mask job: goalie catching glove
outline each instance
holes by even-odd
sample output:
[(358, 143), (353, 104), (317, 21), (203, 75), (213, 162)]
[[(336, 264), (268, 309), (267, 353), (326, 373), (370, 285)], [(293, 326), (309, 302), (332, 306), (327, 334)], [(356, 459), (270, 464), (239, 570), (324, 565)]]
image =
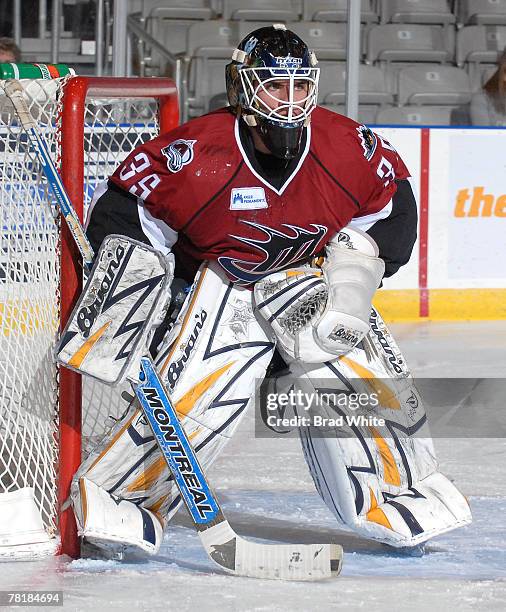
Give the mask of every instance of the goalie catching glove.
[(371, 237), (359, 230), (344, 228), (326, 245), (326, 256), (321, 270), (308, 267), (274, 273), (255, 284), (254, 292), (257, 313), (269, 323), (276, 336), (278, 346), (287, 358), (310, 363), (319, 363), (334, 359), (350, 350), (359, 343), (368, 332), (372, 298), (384, 274), (384, 263), (378, 256), (378, 247)]

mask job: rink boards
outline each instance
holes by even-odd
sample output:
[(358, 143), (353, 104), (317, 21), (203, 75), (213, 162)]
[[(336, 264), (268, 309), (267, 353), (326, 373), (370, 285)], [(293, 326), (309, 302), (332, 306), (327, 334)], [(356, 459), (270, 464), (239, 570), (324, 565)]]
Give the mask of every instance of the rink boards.
[(506, 216), (506, 190), (504, 186), (504, 150), (506, 143), (506, 130), (498, 128), (437, 128), (379, 127), (375, 129), (395, 146), (408, 167), (418, 186), (419, 206), (418, 238), (410, 262), (391, 278), (384, 281), (384, 288), (377, 293), (375, 303), (387, 320), (433, 319), (438, 320), (487, 319), (506, 319), (506, 286), (504, 236)]

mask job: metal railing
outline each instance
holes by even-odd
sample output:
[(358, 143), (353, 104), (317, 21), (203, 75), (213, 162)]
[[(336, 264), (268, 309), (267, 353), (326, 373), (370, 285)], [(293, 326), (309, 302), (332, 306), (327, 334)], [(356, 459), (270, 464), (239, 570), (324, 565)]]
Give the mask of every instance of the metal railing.
[[(172, 69), (172, 77), (175, 81), (178, 93), (178, 102), (181, 113), (185, 107), (185, 81), (184, 58), (176, 56), (148, 33), (144, 27), (143, 19), (136, 15), (129, 15), (127, 18), (127, 31), (130, 36), (135, 36), (138, 40), (137, 53), (139, 61), (139, 76), (145, 76), (146, 62), (150, 60), (150, 56), (146, 55), (146, 47), (155, 52), (165, 59)], [(132, 48), (130, 44), (131, 50), (129, 61), (131, 62), (133, 53)]]

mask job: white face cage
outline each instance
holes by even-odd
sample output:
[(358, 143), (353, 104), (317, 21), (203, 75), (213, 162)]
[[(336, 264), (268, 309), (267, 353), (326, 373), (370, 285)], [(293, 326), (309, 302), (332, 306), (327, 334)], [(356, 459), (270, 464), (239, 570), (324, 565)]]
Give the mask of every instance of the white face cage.
[(317, 105), (319, 68), (313, 68), (243, 68), (239, 72), (246, 101), (245, 108), (263, 117), (286, 124), (305, 121)]

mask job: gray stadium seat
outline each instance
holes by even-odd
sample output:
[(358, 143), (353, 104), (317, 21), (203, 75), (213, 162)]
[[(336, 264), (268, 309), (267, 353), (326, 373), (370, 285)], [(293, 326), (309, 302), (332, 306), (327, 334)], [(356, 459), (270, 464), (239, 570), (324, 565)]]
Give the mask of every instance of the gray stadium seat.
[(287, 23), (287, 27), (299, 35), (305, 41), (309, 48), (314, 50), (317, 56), (318, 60), (344, 60), (346, 57), (346, 31), (347, 25), (344, 23), (320, 22), (311, 22), (302, 21), (298, 22)]
[(458, 15), (459, 21), (465, 25), (485, 24), (496, 25), (506, 25), (506, 0), (461, 0), (459, 3), (459, 10)]
[(381, 15), (381, 23), (406, 23), (429, 24), (443, 24), (445, 25), (455, 23), (456, 19), (451, 10), (450, 2), (446, 0), (381, 0), (380, 17)]
[(439, 66), (427, 68), (421, 65), (401, 69), (398, 74), (398, 100), (399, 104), (423, 105), (427, 104), (444, 105), (456, 105), (469, 103), (471, 96), (471, 87), (468, 74), (462, 69), (452, 66)]
[[(190, 114), (199, 114), (206, 111), (210, 97), (224, 91), (224, 70), (225, 60), (230, 60), (233, 52), (240, 40), (239, 29), (239, 23), (220, 20), (197, 22), (189, 28), (188, 33), (186, 54), (187, 58), (186, 80), (189, 97)], [(200, 110), (190, 110), (195, 108)]]
[(444, 62), (451, 61), (453, 55), (448, 48), (448, 43), (444, 28), (440, 26), (403, 24), (385, 24), (371, 27), (368, 34), (367, 51), (368, 64), (375, 61), (386, 62), (405, 61), (403, 62)]
[[(238, 21), (239, 31), (239, 40), (243, 39), (250, 33), (257, 29), (268, 27), (273, 24), (271, 24), (265, 21)], [(281, 20), (277, 23), (284, 23), (289, 28), (288, 24), (284, 21)]]
[(457, 34), (456, 55), (456, 62), (458, 66), (466, 66), (473, 87), (479, 87), (480, 83), (480, 76), (483, 64), (492, 65), (497, 62), (498, 56), (506, 46), (506, 26), (492, 26), (476, 25), (474, 26), (466, 26), (459, 30)]
[(403, 107), (382, 108), (377, 114), (376, 119), (376, 123), (382, 125), (410, 125), (414, 126), (433, 125), (451, 125), (452, 114), (456, 109), (451, 106), (405, 106)]
[[(304, 0), (303, 9), (303, 20), (308, 21), (325, 21), (346, 22), (348, 14), (348, 0)], [(378, 14), (372, 9), (370, 0), (361, 0), (361, 22), (365, 23), (378, 22)]]
[(211, 21), (197, 22), (188, 29), (187, 46), (187, 56), (191, 58), (195, 56), (213, 58), (224, 58), (229, 59), (233, 51), (240, 40), (239, 25), (236, 23), (223, 20), (209, 20)]
[(165, 0), (143, 0), (143, 8), (142, 12), (148, 33), (175, 55), (186, 53), (187, 41), (187, 29), (198, 20), (214, 19), (217, 15), (217, 8), (212, 0), (182, 0), (175, 3), (170, 3)]
[(270, 21), (271, 23), (289, 21), (298, 19), (298, 14), (295, 10), (291, 0), (223, 0), (223, 19), (244, 20)]
[[(378, 110), (378, 106), (368, 105), (359, 105), (358, 114), (358, 122), (365, 124), (373, 124), (376, 122), (376, 118)], [(345, 115), (346, 109), (344, 105), (321, 105), (326, 109), (340, 114)]]
[(493, 63), (497, 60), (498, 52), (502, 51), (506, 45), (506, 26), (488, 26), (477, 25), (463, 27), (457, 34), (456, 59), (457, 65), (462, 66), (464, 62), (485, 63)]
[(211, 19), (216, 17), (216, 12), (209, 0), (182, 0), (177, 2), (177, 6), (168, 6), (169, 3), (164, 0), (144, 0), (142, 4), (142, 15), (145, 20), (146, 28), (149, 34), (174, 54), (183, 54), (186, 50), (187, 29), (197, 20)]
[(145, 18), (187, 19), (210, 19), (216, 17), (216, 12), (211, 4), (210, 0), (180, 0), (170, 3), (165, 0), (144, 0), (142, 13)]
[[(212, 105), (213, 108), (217, 108), (217, 102), (215, 98), (226, 99), (225, 74), (225, 61), (222, 59), (218, 60), (208, 59), (203, 65), (203, 69), (199, 71), (195, 65), (197, 74), (192, 82), (192, 89), (189, 95), (188, 102), (188, 114), (190, 117), (197, 116), (211, 110), (211, 99), (215, 99)], [(224, 106), (220, 102), (219, 106)]]
[(149, 34), (159, 42), (173, 54), (177, 55), (186, 53), (187, 43), (187, 30), (196, 22), (193, 20), (184, 20), (153, 18), (148, 18), (146, 21), (146, 28)]
[[(359, 103), (362, 105), (379, 105), (392, 103), (394, 97), (392, 92), (388, 91), (386, 81), (382, 70), (379, 67), (362, 64), (359, 67)], [(346, 80), (346, 63), (336, 63), (324, 62), (320, 64), (320, 77), (319, 98), (323, 104), (334, 105), (344, 104), (345, 100)]]

